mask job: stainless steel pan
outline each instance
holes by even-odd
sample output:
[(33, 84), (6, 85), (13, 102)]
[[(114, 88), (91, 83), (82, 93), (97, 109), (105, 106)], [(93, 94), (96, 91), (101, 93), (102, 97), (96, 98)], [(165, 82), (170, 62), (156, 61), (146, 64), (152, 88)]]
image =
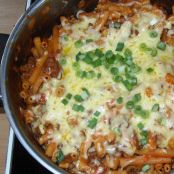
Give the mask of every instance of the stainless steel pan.
[[(3, 57), (1, 64), (1, 92), (2, 92), (4, 108), (9, 121), (16, 135), (21, 143), (30, 154), (39, 162), (45, 167), (53, 173), (61, 174), (66, 173), (44, 155), (44, 153), (39, 144), (35, 141), (29, 128), (27, 128), (25, 123), (24, 123), (21, 115), (19, 109), (21, 105), (24, 105), (21, 100), (19, 96), (20, 84), (20, 80), (19, 75), (16, 69), (22, 64), (25, 63), (27, 58), (30, 54), (30, 50), (32, 42), (32, 38), (35, 36), (49, 36), (52, 28), (55, 24), (59, 22), (59, 16), (63, 15), (67, 16), (76, 13), (78, 9), (77, 5), (80, 0), (40, 0), (38, 3), (34, 3), (23, 15), (19, 20), (15, 26), (9, 38), (4, 52)], [(96, 5), (97, 0), (86, 0), (86, 6), (84, 7), (86, 11), (93, 9)], [(165, 3), (164, 8), (171, 12), (171, 0), (167, 1), (162, 1)]]

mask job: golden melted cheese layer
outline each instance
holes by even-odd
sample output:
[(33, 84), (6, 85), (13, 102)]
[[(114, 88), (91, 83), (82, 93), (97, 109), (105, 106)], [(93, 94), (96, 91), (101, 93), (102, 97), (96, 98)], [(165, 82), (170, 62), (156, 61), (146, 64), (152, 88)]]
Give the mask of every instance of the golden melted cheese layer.
[[(173, 93), (173, 86), (168, 85), (165, 81), (165, 77), (166, 73), (174, 74), (173, 65), (173, 47), (167, 45), (165, 51), (158, 49), (157, 55), (153, 57), (149, 51), (144, 51), (139, 47), (143, 42), (151, 48), (155, 48), (160, 39), (162, 26), (154, 28), (158, 35), (157, 37), (153, 38), (149, 36), (150, 31), (147, 26), (157, 24), (161, 19), (154, 14), (152, 15), (141, 13), (135, 23), (129, 21), (125, 21), (119, 30), (111, 27), (107, 29), (107, 34), (103, 36), (101, 34), (90, 27), (90, 23), (94, 23), (95, 19), (86, 17), (81, 21), (72, 25), (72, 33), (68, 36), (68, 40), (64, 40), (63, 35), (59, 39), (63, 49), (57, 57), (58, 61), (62, 57), (66, 59), (66, 63), (63, 67), (62, 79), (53, 78), (44, 83), (39, 92), (46, 94), (46, 104), (37, 106), (32, 108), (35, 115), (40, 115), (39, 110), (42, 109), (43, 113), (40, 119), (33, 123), (32, 127), (39, 127), (43, 133), (42, 126), (45, 122), (49, 122), (56, 126), (59, 125), (59, 130), (55, 130), (50, 136), (55, 141), (59, 144), (61, 144), (62, 150), (65, 155), (76, 151), (85, 140), (91, 139), (91, 135), (98, 133), (106, 135), (111, 131), (115, 131), (117, 138), (116, 148), (130, 155), (134, 153), (135, 149), (131, 142), (135, 132), (137, 133), (139, 139), (141, 139), (140, 131), (136, 124), (141, 123), (144, 125), (144, 130), (149, 131), (159, 136), (158, 147), (166, 147), (169, 139), (174, 136)], [(120, 83), (114, 82), (111, 73), (103, 66), (95, 68), (81, 61), (79, 66), (85, 71), (94, 71), (101, 74), (101, 78), (96, 77), (89, 79), (79, 78), (74, 70), (73, 65), (76, 61), (76, 56), (79, 51), (83, 53), (88, 51), (92, 51), (99, 47), (104, 52), (111, 50), (116, 53), (115, 49), (118, 42), (124, 42), (125, 48), (129, 48), (133, 54), (133, 60), (137, 65), (141, 67), (141, 72), (137, 74), (138, 84), (130, 92)], [(81, 103), (85, 109), (83, 112), (75, 112), (72, 108), (76, 101), (72, 98), (66, 106), (61, 102), (69, 92), (74, 96), (82, 93), (82, 88), (87, 88), (90, 94), (89, 98)], [(125, 107), (126, 103), (137, 93), (141, 93), (141, 100), (139, 103), (143, 108), (149, 111), (149, 116), (145, 119), (139, 116), (135, 115)], [(121, 109), (116, 113), (107, 105), (112, 105), (114, 102), (117, 107), (116, 100), (121, 96), (124, 100)], [(88, 121), (94, 116), (95, 110), (100, 112), (96, 126), (92, 129), (88, 127)], [(59, 97), (56, 96), (56, 89), (62, 84), (65, 88), (65, 92), (63, 96)], [(76, 48), (75, 42), (80, 39), (85, 42), (88, 39), (94, 39), (90, 43), (82, 45), (80, 48)], [(160, 105), (160, 110), (156, 112), (151, 112), (151, 108), (156, 102)], [(153, 95), (149, 98), (144, 91), (149, 87), (153, 90)], [(68, 123), (68, 119), (75, 119), (78, 124), (74, 126)], [(138, 31), (138, 35), (130, 34), (135, 27)], [(99, 46), (95, 41), (100, 38), (103, 41)], [(170, 116), (165, 115), (168, 109), (172, 112)], [(153, 72), (149, 73), (146, 71), (149, 67), (153, 69)], [(119, 67), (120, 71), (126, 67)], [(71, 27), (65, 24), (64, 28)], [(85, 131), (85, 136), (81, 133)]]

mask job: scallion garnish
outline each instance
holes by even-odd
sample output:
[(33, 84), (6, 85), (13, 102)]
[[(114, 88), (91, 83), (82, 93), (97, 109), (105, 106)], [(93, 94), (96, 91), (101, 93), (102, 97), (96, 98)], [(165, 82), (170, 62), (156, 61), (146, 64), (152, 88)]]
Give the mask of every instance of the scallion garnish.
[(74, 62), (72, 65), (73, 69), (75, 70), (79, 70), (80, 68), (80, 66), (78, 62)]
[(137, 124), (137, 126), (141, 131), (144, 127), (143, 122), (142, 124), (141, 122)]
[(86, 88), (82, 88), (83, 91), (81, 95), (82, 99), (84, 100), (88, 99), (89, 95), (89, 93), (87, 89)]
[(111, 70), (110, 70), (113, 75), (117, 75), (118, 73), (118, 68), (116, 67), (112, 67)]
[(75, 47), (78, 48), (82, 47), (83, 46), (83, 42), (80, 40), (79, 40), (75, 42)]
[(158, 35), (159, 34), (155, 31), (151, 31), (149, 34), (150, 37), (152, 38), (156, 38)]
[(166, 44), (164, 42), (160, 41), (159, 43), (158, 41), (157, 48), (163, 51), (166, 49)]
[(146, 43), (141, 43), (140, 46), (139, 46), (142, 51), (147, 51), (148, 49), (148, 45), (147, 47)]
[(132, 99), (135, 103), (139, 102), (141, 99), (141, 95), (142, 94), (138, 93), (134, 95)]
[(118, 99), (117, 97), (117, 103), (119, 104), (123, 103), (123, 97), (119, 97)]
[(92, 118), (88, 121), (88, 125), (87, 126), (92, 129), (95, 127), (96, 127), (97, 123), (97, 118), (94, 117)]
[(83, 78), (87, 77), (87, 72), (86, 71), (78, 70), (76, 73), (77, 76), (81, 78)]
[(86, 39), (86, 43), (88, 43), (93, 42), (93, 39)]
[(112, 50), (107, 50), (109, 51), (106, 51), (105, 56), (106, 58), (110, 58), (114, 55), (113, 54)]
[(135, 105), (134, 109), (134, 113), (138, 115), (140, 115), (142, 110), (142, 107), (139, 105)]
[(91, 71), (88, 71), (86, 75), (87, 80), (88, 79), (91, 79), (95, 77), (96, 74), (95, 73), (92, 69)]
[(95, 54), (97, 57), (101, 57), (100, 58), (104, 56), (103, 52), (99, 49), (98, 48), (95, 50)]
[(69, 92), (66, 96), (66, 98), (70, 100), (72, 98), (72, 94), (70, 93)]
[(61, 102), (65, 105), (69, 104), (68, 103), (68, 100), (66, 99), (62, 99)]
[(124, 47), (124, 43), (122, 42), (118, 42), (116, 49), (116, 51), (122, 51)]
[(128, 91), (131, 91), (133, 89), (133, 85), (127, 80), (125, 80), (122, 82), (124, 86), (125, 86)]
[(152, 108), (152, 112), (156, 112), (159, 111), (159, 107), (160, 109), (159, 104), (158, 105), (157, 103), (153, 105)]
[(150, 169), (150, 165), (148, 164), (144, 165), (142, 168), (142, 172), (146, 172)]
[(82, 105), (74, 104), (72, 108), (72, 110), (73, 110), (77, 112), (83, 112), (85, 109)]
[(140, 138), (140, 144), (143, 146), (147, 144), (148, 142), (146, 138), (142, 138), (141, 140)]
[(147, 119), (149, 116), (149, 112), (146, 110), (141, 110), (140, 115), (143, 119)]
[(156, 48), (152, 48), (151, 51), (151, 56), (154, 57), (156, 56), (158, 52)]
[(121, 25), (121, 23), (119, 22), (114, 22), (114, 28), (119, 29), (120, 29)]
[(126, 48), (124, 52), (125, 59), (126, 58), (132, 56), (132, 51), (128, 48)]
[(113, 80), (116, 82), (121, 82), (123, 79), (121, 76), (117, 75), (113, 77)]
[(84, 101), (82, 97), (80, 96), (82, 95), (75, 95), (74, 98), (77, 102), (81, 102)]
[(68, 41), (69, 39), (67, 35), (64, 35), (63, 38), (65, 41)]
[(152, 73), (154, 71), (153, 68), (150, 67), (145, 70), (149, 73)]
[(101, 114), (99, 113), (101, 112), (97, 111), (93, 114), (97, 117)]
[(84, 59), (86, 55), (80, 52), (76, 55), (76, 61), (83, 60)]
[(133, 109), (134, 107), (134, 102), (132, 101), (128, 101), (126, 104), (126, 108), (129, 109)]
[(59, 163), (64, 160), (64, 155), (61, 149), (57, 152), (56, 158), (56, 162)]
[(61, 58), (59, 61), (59, 62), (63, 67), (67, 62), (65, 58)]
[(102, 65), (102, 60), (99, 58), (97, 59), (96, 60), (92, 62), (92, 66), (95, 68)]

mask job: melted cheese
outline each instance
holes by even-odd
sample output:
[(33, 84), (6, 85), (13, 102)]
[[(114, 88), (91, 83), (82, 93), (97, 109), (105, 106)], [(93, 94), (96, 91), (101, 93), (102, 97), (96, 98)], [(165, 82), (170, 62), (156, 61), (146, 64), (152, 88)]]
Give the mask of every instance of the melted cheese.
[[(171, 108), (173, 115), (173, 88), (170, 89), (164, 78), (167, 72), (173, 73), (173, 47), (167, 45), (166, 50), (162, 51), (158, 49), (158, 54), (154, 57), (151, 56), (149, 51), (142, 51), (139, 44), (144, 43), (151, 48), (156, 48), (157, 43), (160, 41), (161, 29), (155, 28), (156, 32), (158, 33), (158, 37), (152, 39), (149, 35), (149, 31), (148, 26), (156, 24), (160, 20), (158, 16), (149, 14), (142, 13), (137, 21), (136, 21), (139, 33), (137, 36), (130, 37), (132, 28), (136, 26), (129, 21), (124, 22), (119, 30), (112, 28), (108, 28), (106, 37), (101, 35), (101, 34), (90, 27), (90, 23), (94, 23), (95, 19), (85, 17), (82, 21), (71, 26), (72, 31), (72, 32), (68, 37), (68, 41), (64, 41), (61, 36), (59, 40), (63, 47), (62, 52), (58, 55), (58, 59), (62, 56), (68, 61), (63, 67), (63, 74), (62, 79), (53, 78), (44, 83), (39, 92), (46, 94), (46, 105), (39, 105), (43, 110), (43, 116), (34, 123), (33, 122), (33, 127), (39, 126), (41, 132), (44, 132), (42, 125), (46, 122), (50, 122), (54, 125), (60, 125), (59, 130), (55, 130), (50, 136), (59, 144), (61, 144), (62, 150), (65, 155), (77, 151), (83, 141), (90, 139), (92, 135), (99, 132), (105, 135), (111, 131), (115, 131), (118, 137), (114, 148), (107, 147), (107, 149), (111, 154), (117, 148), (126, 153), (132, 155), (136, 148), (130, 143), (135, 131), (138, 135), (138, 138), (142, 138), (136, 124), (140, 123), (140, 122), (144, 124), (144, 129), (162, 137), (158, 145), (161, 147), (166, 147), (169, 139), (174, 136), (174, 116), (166, 117), (165, 107)], [(115, 52), (115, 49), (118, 42), (124, 42), (126, 48), (128, 48), (132, 51), (134, 62), (141, 67), (141, 72), (137, 75), (138, 81), (138, 85), (131, 91), (126, 90), (122, 84), (114, 82), (110, 73), (105, 67), (101, 66), (94, 69), (93, 67), (82, 62), (80, 62), (81, 69), (88, 71), (92, 70), (97, 73), (101, 73), (101, 78), (84, 79), (77, 77), (76, 72), (73, 68), (73, 63), (78, 52), (85, 52), (93, 50), (99, 47), (104, 52), (108, 50)], [(136, 93), (140, 93), (142, 98), (139, 105), (150, 112), (148, 119), (144, 119), (139, 116), (133, 115), (129, 110), (125, 108), (125, 103), (133, 97)], [(90, 97), (82, 103), (85, 109), (85, 112), (77, 112), (72, 109), (73, 104), (77, 102), (72, 98), (66, 106), (61, 102), (69, 92), (73, 95), (81, 94), (82, 90), (84, 87), (88, 89)], [(123, 107), (118, 114), (113, 113), (108, 107), (108, 103), (111, 103), (121, 96), (124, 98)], [(100, 115), (98, 118), (98, 122), (95, 128), (91, 129), (87, 126), (95, 111), (100, 111)], [(74, 43), (80, 39), (84, 42), (88, 39), (93, 39), (94, 41), (84, 45), (80, 48), (76, 48)], [(61, 97), (56, 97), (56, 89), (61, 85), (65, 86), (65, 94)], [(144, 91), (147, 87), (151, 87), (153, 91), (153, 96), (148, 98)], [(157, 103), (161, 106), (159, 112), (151, 112), (151, 109), (154, 103)], [(68, 123), (68, 118), (73, 118), (77, 119), (78, 123), (75, 127)], [(35, 115), (39, 115), (38, 106), (31, 108)], [(97, 45), (95, 41), (99, 39), (103, 40), (103, 44)], [(149, 74), (146, 69), (150, 67), (153, 68), (153, 72)], [(85, 131), (86, 136), (82, 135), (81, 131)], [(159, 123), (160, 118), (163, 122)], [(119, 67), (120, 70), (125, 67)], [(70, 26), (64, 26), (67, 28)]]

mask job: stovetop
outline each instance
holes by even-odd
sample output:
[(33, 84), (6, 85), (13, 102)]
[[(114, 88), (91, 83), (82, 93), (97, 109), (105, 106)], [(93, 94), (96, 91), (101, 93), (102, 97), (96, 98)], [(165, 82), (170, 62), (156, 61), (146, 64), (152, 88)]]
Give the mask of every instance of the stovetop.
[[(10, 128), (9, 140), (8, 144), (8, 148), (6, 164), (6, 169), (5, 174), (51, 174), (51, 172), (50, 172), (35, 160), (24, 148), (20, 143), (14, 134), (12, 129)], [(8, 38), (8, 35), (6, 34), (0, 34), (0, 58), (2, 57), (3, 51), (5, 47), (6, 42)], [(39, 1), (37, 0), (28, 0), (26, 4), (26, 9), (35, 1)], [(0, 103), (0, 106), (2, 106), (2, 103)]]

